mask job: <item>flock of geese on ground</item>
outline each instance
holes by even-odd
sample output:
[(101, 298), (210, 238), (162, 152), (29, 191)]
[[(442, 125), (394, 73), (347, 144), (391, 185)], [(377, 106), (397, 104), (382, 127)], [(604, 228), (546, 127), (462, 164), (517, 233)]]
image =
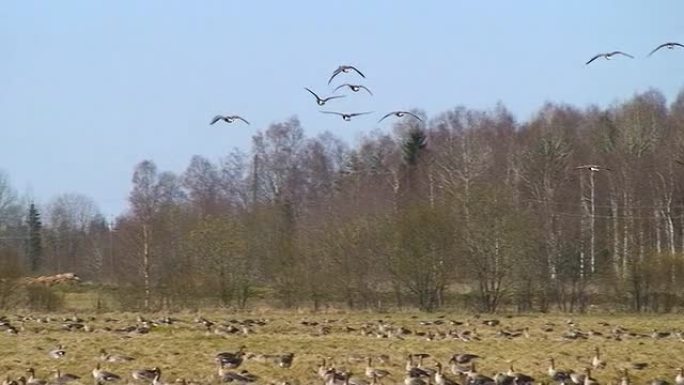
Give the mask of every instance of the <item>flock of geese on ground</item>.
[[(444, 315), (432, 320), (417, 321), (417, 327), (411, 328), (386, 319), (354, 325), (344, 320), (328, 319), (322, 321), (300, 320), (298, 326), (310, 330), (309, 336), (325, 336), (335, 333), (343, 333), (376, 339), (392, 339), (401, 340), (417, 338), (429, 341), (447, 341), (476, 342), (489, 337), (507, 340), (530, 338), (563, 341), (592, 339), (617, 342), (628, 340), (672, 340), (684, 342), (684, 334), (680, 331), (660, 331), (653, 329), (651, 333), (640, 333), (605, 322), (599, 322), (600, 329), (582, 329), (573, 319), (562, 323), (545, 322), (536, 332), (527, 327), (515, 329), (504, 327), (500, 319), (481, 319), (478, 315), (466, 321), (447, 320)], [(594, 347), (592, 358), (576, 371), (557, 368), (554, 358), (549, 358), (546, 373), (536, 375), (541, 380), (536, 380), (532, 375), (518, 372), (508, 360), (508, 369), (489, 376), (478, 371), (475, 364), (484, 358), (480, 353), (455, 353), (442, 362), (434, 355), (426, 353), (412, 353), (407, 355), (403, 373), (403, 385), (523, 385), (544, 384), (573, 385), (598, 385), (591, 372), (605, 370), (608, 363), (598, 347)], [(96, 329), (94, 316), (85, 320), (75, 316), (61, 319), (46, 317), (18, 316), (12, 322), (6, 317), (0, 317), (0, 329), (9, 334), (38, 333), (55, 329), (44, 325), (60, 324), (60, 330), (72, 332), (97, 332), (122, 334), (126, 338), (148, 333), (156, 328), (175, 326), (201, 331), (208, 335), (245, 335), (259, 332), (259, 328), (269, 325), (271, 320), (254, 319), (215, 321), (202, 317), (189, 321), (168, 317), (153, 320), (138, 316), (135, 325), (117, 327), (101, 326), (105, 324), (121, 323), (118, 319), (102, 318)], [(96, 385), (121, 382), (128, 376), (135, 384), (170, 385), (162, 380), (162, 370), (158, 367), (135, 369), (127, 376), (103, 369), (102, 365), (112, 366), (125, 363), (136, 363), (136, 358), (131, 355), (112, 353), (100, 348), (98, 360), (89, 376), (83, 377), (53, 369), (49, 378), (40, 378), (33, 367), (25, 368), (25, 374), (14, 379), (7, 375), (1, 385), (64, 385), (68, 383), (85, 383), (90, 376)], [(243, 385), (258, 382), (276, 385), (290, 385), (289, 381), (269, 382), (243, 368), (243, 363), (253, 361), (284, 369), (292, 368), (296, 353), (261, 354), (247, 351), (247, 347), (243, 344), (238, 350), (218, 352), (214, 357), (216, 371), (212, 381), (179, 379), (174, 382), (181, 385), (195, 385), (219, 382), (228, 382)], [(400, 372), (387, 354), (373, 355), (351, 354), (346, 356), (346, 362), (352, 364), (366, 363), (363, 373), (356, 374), (334, 364), (335, 360), (330, 357), (321, 358), (319, 367), (312, 367), (324, 385), (374, 385), (391, 383)], [(624, 365), (613, 365), (621, 371), (616, 385), (631, 385), (629, 370), (642, 370), (651, 366), (648, 362), (629, 362)], [(684, 385), (684, 369), (680, 368), (670, 381), (655, 378), (648, 385)], [(50, 358), (59, 361), (70, 355), (62, 344), (46, 352)], [(372, 365), (375, 358), (385, 368)], [(478, 327), (487, 331), (478, 333)], [(559, 334), (555, 331), (566, 328)]]
[[(339, 74), (347, 74), (353, 72), (363, 78), (366, 77), (359, 69), (351, 65), (339, 65), (333, 72), (328, 81), (328, 86)], [(585, 64), (587, 65), (600, 58), (608, 60), (615, 56), (622, 56), (634, 59), (634, 56), (622, 51), (614, 51), (597, 54), (589, 59)], [(372, 96), (373, 94), (369, 88), (361, 84), (343, 83), (333, 89), (333, 93), (341, 89), (347, 89), (355, 93), (363, 90)], [(220, 121), (228, 123), (232, 123), (238, 120), (250, 125), (248, 121), (239, 115), (217, 115), (209, 122), (212, 125)], [(367, 115), (373, 113), (372, 111), (362, 112), (348, 112), (326, 111), (319, 111), (322, 113), (340, 116), (345, 121), (349, 121), (356, 116)], [(328, 101), (343, 98), (347, 95), (332, 95), (325, 97), (320, 96), (309, 88), (303, 88), (310, 93), (315, 99), (318, 106), (324, 106)], [(392, 111), (382, 116), (378, 121), (378, 123), (389, 117), (394, 116), (400, 118), (409, 116), (422, 122), (421, 118), (411, 112), (398, 110), (399, 111)], [(662, 49), (667, 49), (684, 48), (683, 44), (676, 42), (666, 42), (653, 49), (648, 55), (649, 56)]]

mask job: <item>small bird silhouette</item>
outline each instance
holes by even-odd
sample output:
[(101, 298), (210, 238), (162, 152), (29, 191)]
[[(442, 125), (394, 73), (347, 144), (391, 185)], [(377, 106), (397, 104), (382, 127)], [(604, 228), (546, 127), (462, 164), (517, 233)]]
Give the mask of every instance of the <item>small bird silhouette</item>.
[(587, 61), (585, 65), (587, 65), (599, 58), (602, 57), (606, 59), (606, 60), (610, 60), (612, 56), (618, 55), (622, 55), (633, 59), (634, 57), (633, 56), (628, 54), (621, 51), (615, 51), (607, 53), (602, 53), (598, 54), (593, 57), (588, 61)]
[(350, 121), (352, 117), (368, 114), (373, 113), (371, 112), (350, 113), (344, 113), (329, 111), (320, 111), (321, 113), (330, 114), (341, 116), (344, 121)]
[(388, 113), (381, 118), (378, 122), (378, 123), (390, 116), (394, 115), (395, 116), (401, 118), (407, 115), (411, 116), (420, 121), (423, 122), (421, 118), (414, 114), (410, 112), (406, 111), (394, 111), (389, 113)]
[(240, 120), (249, 125), (250, 124), (248, 121), (241, 117), (237, 115), (227, 116), (218, 115), (214, 117), (210, 123), (210, 125), (212, 125), (221, 120), (222, 120), (228, 123), (232, 123), (236, 120)]
[(648, 56), (650, 56), (654, 53), (662, 48), (675, 49), (673, 48), (679, 47), (684, 48), (684, 45), (676, 42), (668, 42), (660, 45), (651, 51)]
[(609, 168), (597, 165), (583, 165), (581, 166), (575, 167), (575, 169), (586, 169), (591, 171), (594, 172), (603, 171), (601, 170), (609, 171), (613, 171)]
[(342, 73), (348, 73), (353, 70), (354, 71), (360, 75), (361, 77), (365, 78), (365, 76), (363, 73), (353, 66), (349, 65), (341, 65), (333, 72), (328, 82), (329, 85), (333, 79), (334, 78), (339, 74)]
[(341, 95), (331, 96), (324, 98), (319, 97), (318, 95), (308, 88), (305, 87), (305, 91), (306, 90), (314, 96), (318, 105), (321, 106), (325, 105), (327, 101), (334, 99), (341, 98), (345, 97), (345, 95)]
[(337, 87), (336, 87), (334, 91), (336, 91), (344, 87), (348, 87), (350, 89), (354, 92), (358, 92), (362, 89), (366, 90), (370, 95), (374, 95), (372, 93), (366, 86), (362, 85), (358, 85), (345, 83)]

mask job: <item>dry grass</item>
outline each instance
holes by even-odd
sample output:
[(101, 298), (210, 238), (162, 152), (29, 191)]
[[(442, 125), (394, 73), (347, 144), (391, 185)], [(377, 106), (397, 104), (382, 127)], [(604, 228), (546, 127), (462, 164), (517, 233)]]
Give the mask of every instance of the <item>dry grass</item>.
[[(595, 336), (583, 341), (565, 341), (559, 337), (567, 329), (566, 316), (518, 316), (501, 319), (502, 327), (511, 329), (529, 327), (530, 338), (503, 339), (494, 337), (499, 327), (476, 326), (483, 340), (468, 342), (445, 340), (427, 341), (424, 337), (406, 336), (404, 340), (377, 338), (343, 331), (344, 326), (358, 327), (363, 323), (383, 319), (416, 331), (463, 329), (468, 326), (421, 326), (419, 320), (436, 320), (439, 315), (397, 313), (391, 314), (347, 313), (318, 315), (275, 312), (260, 314), (234, 314), (220, 313), (204, 314), (209, 320), (220, 321), (233, 318), (267, 318), (268, 325), (254, 328), (254, 334), (222, 336), (207, 332), (193, 321), (196, 315), (184, 314), (175, 315), (184, 322), (168, 326), (158, 326), (147, 335), (132, 335), (109, 332), (102, 329), (105, 325), (112, 327), (135, 324), (136, 314), (99, 314), (93, 322), (94, 332), (69, 332), (61, 329), (61, 322), (42, 323), (26, 322), (20, 335), (1, 334), (0, 339), (0, 369), (14, 377), (20, 376), (28, 366), (36, 367), (38, 377), (46, 378), (49, 372), (59, 367), (62, 371), (80, 375), (83, 383), (92, 383), (90, 372), (95, 365), (101, 348), (137, 357), (134, 362), (122, 364), (105, 364), (105, 369), (122, 375), (129, 382), (131, 369), (156, 366), (162, 367), (164, 380), (170, 382), (180, 377), (197, 380), (205, 383), (216, 382), (213, 359), (216, 352), (237, 350), (240, 345), (246, 345), (249, 352), (272, 354), (294, 351), (295, 359), (292, 369), (282, 369), (269, 364), (247, 361), (242, 367), (260, 376), (260, 383), (283, 381), (304, 384), (322, 382), (314, 373), (322, 357), (334, 357), (334, 363), (363, 376), (365, 363), (349, 363), (347, 357), (386, 354), (392, 358), (388, 365), (376, 364), (391, 371), (392, 375), (384, 384), (402, 383), (405, 357), (409, 352), (428, 352), (444, 364), (453, 353), (468, 352), (484, 356), (477, 369), (486, 374), (507, 370), (510, 361), (517, 370), (534, 376), (540, 381), (546, 381), (547, 358), (555, 357), (558, 368), (579, 370), (590, 363), (594, 347), (601, 347), (608, 368), (591, 373), (602, 383), (615, 382), (618, 377), (617, 370), (634, 362), (648, 362), (650, 367), (641, 371), (631, 371), (634, 384), (658, 377), (672, 381), (677, 367), (682, 365), (680, 355), (684, 348), (684, 343), (673, 337), (657, 340), (650, 338), (627, 338), (617, 341)], [(684, 320), (675, 315), (659, 316), (583, 316), (573, 318), (582, 331), (596, 330), (608, 335), (611, 328), (598, 325), (601, 321), (623, 326), (631, 331), (650, 335), (652, 329), (671, 331), (684, 329)], [(333, 333), (322, 336), (318, 335), (318, 328), (300, 325), (302, 319), (323, 322), (326, 318), (338, 320), (330, 324)], [(69, 353), (62, 361), (50, 358), (47, 352), (61, 343)], [(444, 320), (471, 320), (474, 325), (480, 322), (465, 315), (445, 314)], [(547, 320), (556, 324), (554, 332), (542, 332), (541, 327)], [(102, 320), (106, 317), (118, 318), (120, 323), (106, 325)], [(429, 358), (426, 363), (432, 366), (434, 362)]]

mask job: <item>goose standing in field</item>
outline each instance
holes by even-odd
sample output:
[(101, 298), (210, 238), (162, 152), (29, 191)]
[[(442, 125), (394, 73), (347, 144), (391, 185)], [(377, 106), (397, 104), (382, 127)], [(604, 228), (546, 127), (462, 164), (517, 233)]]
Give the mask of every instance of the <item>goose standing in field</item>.
[(597, 59), (602, 57), (606, 59), (606, 60), (610, 60), (613, 56), (618, 55), (620, 55), (625, 56), (633, 59), (635, 57), (631, 55), (620, 51), (612, 51), (614, 52), (602, 53), (598, 54), (593, 57), (588, 61), (584, 64), (587, 65), (591, 63)]
[(134, 361), (135, 359), (134, 357), (123, 355), (106, 353), (108, 352), (104, 349), (100, 349), (100, 360), (103, 361), (113, 363), (120, 363)]
[(335, 95), (324, 98), (319, 97), (319, 96), (310, 89), (305, 87), (304, 89), (308, 91), (310, 93), (316, 98), (316, 102), (319, 106), (323, 106), (324, 105), (330, 100), (341, 98), (345, 98), (345, 95)]
[(140, 369), (132, 371), (131, 375), (135, 380), (149, 382), (153, 381), (156, 375), (161, 373), (161, 370), (157, 367), (150, 369)]
[(2, 385), (18, 385), (17, 381), (11, 380), (9, 375), (7, 375), (5, 380), (3, 380)]
[(107, 382), (115, 382), (120, 380), (122, 378), (118, 375), (107, 371), (102, 370), (100, 364), (96, 363), (96, 368), (92, 370), (92, 375), (97, 385)]
[(585, 368), (584, 371), (585, 375), (583, 385), (598, 385), (598, 381), (591, 377), (591, 369), (589, 368)]
[(586, 375), (583, 373), (577, 373), (573, 370), (569, 370), (568, 373), (571, 382), (576, 385), (583, 385), (585, 380)]
[(26, 380), (26, 384), (29, 385), (46, 385), (47, 381), (40, 379), (39, 379), (35, 377), (35, 371), (32, 367), (25, 370), (28, 374), (28, 378)]
[(441, 363), (437, 361), (436, 365), (437, 369), (434, 376), (435, 380), (435, 385), (459, 385), (458, 383), (446, 377), (443, 373), (443, 367)]
[(564, 382), (569, 379), (569, 375), (567, 371), (560, 370), (556, 369), (555, 364), (555, 362), (554, 358), (550, 358), (549, 361), (549, 367), (547, 371), (548, 374), (554, 381), (559, 382)]
[(663, 48), (666, 48), (671, 50), (678, 47), (684, 48), (684, 45), (676, 42), (668, 42), (660, 45), (651, 51), (648, 56), (650, 56), (657, 51)]
[(341, 73), (348, 73), (352, 71), (356, 72), (358, 74), (363, 78), (365, 78), (365, 75), (355, 67), (350, 65), (341, 65), (334, 71), (333, 72), (328, 82), (329, 85), (333, 79), (338, 75)]
[(79, 376), (67, 373), (62, 374), (60, 370), (58, 368), (55, 372), (54, 380), (53, 382), (60, 385), (79, 380), (80, 378)]
[(287, 353), (279, 355), (276, 359), (277, 365), (282, 368), (290, 368), (292, 365), (294, 357), (294, 353)]
[(621, 371), (622, 375), (621, 376), (619, 385), (630, 385), (631, 383), (628, 373), (628, 369), (624, 369)]
[(684, 385), (684, 368), (681, 367), (677, 369), (677, 374), (675, 378), (675, 384), (678, 385)]
[(383, 378), (389, 376), (390, 372), (386, 370), (372, 367), (372, 358), (368, 356), (367, 361), (367, 365), (365, 371), (366, 376), (372, 379), (374, 377), (378, 379), (378, 380), (382, 380)]
[(242, 345), (236, 353), (228, 352), (224, 352), (218, 353), (215, 357), (216, 363), (223, 367), (227, 368), (232, 369), (238, 368), (242, 363), (245, 355), (246, 346)]
[(506, 375), (511, 377), (516, 381), (514, 381), (516, 385), (531, 385), (534, 383), (535, 379), (529, 375), (518, 372), (515, 371), (512, 364), (510, 364), (509, 369)]
[(495, 381), (492, 378), (479, 373), (476, 370), (475, 364), (474, 360), (471, 364), (471, 368), (465, 373), (466, 377), (466, 385), (494, 385)]
[(596, 347), (595, 350), (595, 354), (593, 358), (592, 359), (592, 367), (595, 369), (601, 369), (605, 368), (606, 364), (606, 362), (600, 358), (600, 351), (598, 347)]
[(49, 356), (55, 359), (60, 359), (65, 357), (66, 355), (66, 351), (64, 350), (62, 345), (57, 345), (59, 346), (55, 349), (49, 351)]

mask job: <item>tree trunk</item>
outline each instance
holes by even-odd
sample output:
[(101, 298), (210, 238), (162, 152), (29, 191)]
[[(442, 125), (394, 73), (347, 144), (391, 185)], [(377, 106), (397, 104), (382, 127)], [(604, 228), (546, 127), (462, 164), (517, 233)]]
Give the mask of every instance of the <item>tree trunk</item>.
[(144, 289), (144, 306), (145, 310), (149, 310), (150, 306), (150, 298), (151, 294), (150, 283), (150, 253), (149, 240), (150, 236), (149, 232), (149, 228), (147, 224), (143, 224), (142, 230), (143, 234), (143, 267)]

